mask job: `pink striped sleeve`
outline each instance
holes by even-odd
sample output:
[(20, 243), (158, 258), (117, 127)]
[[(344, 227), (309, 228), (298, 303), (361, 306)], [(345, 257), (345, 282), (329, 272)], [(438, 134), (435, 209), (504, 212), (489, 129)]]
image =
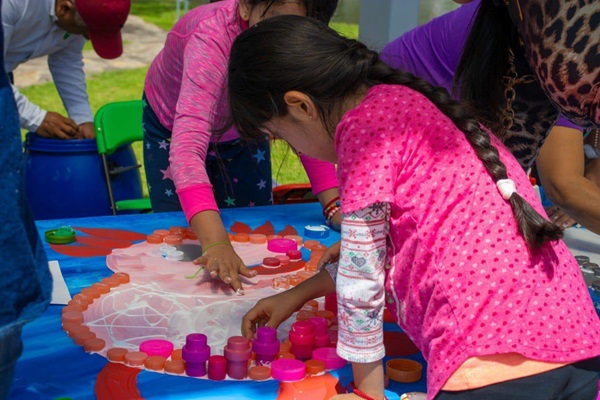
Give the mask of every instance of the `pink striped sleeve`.
[[(211, 190), (205, 162), (210, 141), (212, 124), (217, 118), (217, 106), (222, 104), (223, 87), (226, 77), (228, 55), (223, 52), (223, 46), (211, 39), (220, 36), (195, 33), (189, 41), (184, 54), (184, 66), (181, 89), (177, 104), (170, 150), (170, 171), (185, 213), (188, 219), (205, 207), (215, 204), (214, 196)], [(199, 204), (194, 201), (203, 198)]]
[(301, 161), (305, 169), (311, 184), (313, 193), (316, 195), (326, 190), (338, 187), (335, 165), (334, 164), (304, 155), (300, 155)]
[(382, 359), (385, 354), (383, 339), (383, 318), (385, 295), (384, 289), (385, 269), (387, 258), (386, 238), (388, 230), (389, 212), (389, 203), (377, 203), (343, 216), (341, 234), (341, 244), (336, 283), (338, 310), (338, 337), (337, 352), (339, 356), (351, 362), (364, 363), (372, 362)]

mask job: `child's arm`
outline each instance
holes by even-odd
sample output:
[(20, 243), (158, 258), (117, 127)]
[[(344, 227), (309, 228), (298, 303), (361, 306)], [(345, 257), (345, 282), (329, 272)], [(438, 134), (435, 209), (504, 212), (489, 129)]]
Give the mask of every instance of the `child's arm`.
[(253, 337), (256, 330), (256, 326), (262, 326), (267, 325), (271, 327), (276, 328), (284, 321), (290, 317), (294, 312), (299, 310), (307, 301), (330, 294), (335, 292), (335, 282), (328, 271), (324, 269), (313, 277), (282, 293), (261, 300), (243, 317), (241, 330), (243, 335), (249, 339)]
[(385, 277), (385, 266), (387, 262), (387, 246), (386, 241), (388, 229), (389, 207), (388, 203), (378, 203), (348, 214), (343, 214), (342, 225), (342, 236), (337, 279), (338, 315), (338, 337), (337, 352), (343, 358), (353, 363), (355, 385), (362, 393), (377, 399), (384, 398), (383, 383), (383, 369), (381, 361), (385, 354), (383, 343), (383, 314), (385, 303), (384, 281)]

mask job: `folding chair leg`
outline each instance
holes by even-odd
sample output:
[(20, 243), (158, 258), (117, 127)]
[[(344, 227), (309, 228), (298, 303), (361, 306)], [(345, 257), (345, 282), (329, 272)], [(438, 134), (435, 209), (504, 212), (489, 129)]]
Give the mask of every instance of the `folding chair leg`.
[(105, 154), (102, 154), (102, 160), (105, 177), (110, 202), (113, 215), (117, 215), (117, 211), (113, 193), (111, 185), (110, 178), (106, 156)]

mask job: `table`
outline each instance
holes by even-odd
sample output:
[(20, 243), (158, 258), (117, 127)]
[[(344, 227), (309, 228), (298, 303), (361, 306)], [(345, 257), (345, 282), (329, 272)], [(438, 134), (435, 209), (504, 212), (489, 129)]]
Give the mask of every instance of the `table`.
[[(94, 390), (97, 375), (104, 368), (108, 361), (103, 357), (86, 353), (81, 347), (74, 344), (61, 328), (61, 306), (51, 305), (41, 317), (26, 325), (23, 331), (24, 352), (17, 365), (16, 373), (10, 398), (27, 400), (68, 398), (77, 399), (95, 399)], [(137, 377), (137, 387), (142, 398), (154, 399), (256, 399), (259, 395), (263, 400), (278, 399), (279, 383), (273, 380), (264, 382), (238, 381), (219, 382), (141, 371)], [(221, 211), (225, 225), (229, 227), (235, 221), (243, 222), (254, 228), (268, 220), (279, 230), (290, 224), (301, 234), (305, 225), (322, 224), (321, 210), (318, 203), (233, 209)], [(76, 227), (118, 229), (150, 234), (156, 229), (187, 225), (183, 213), (163, 213), (94, 217), (86, 218), (38, 221), (37, 226), (42, 238), (44, 231), (65, 225)], [(70, 257), (56, 252), (46, 243), (45, 248), (49, 260), (58, 260), (71, 295), (111, 274), (105, 263), (105, 256), (81, 258)], [(399, 399), (398, 394), (413, 391), (425, 391), (425, 375), (419, 382), (412, 384), (391, 383), (387, 394), (389, 399)], [(351, 368), (349, 366), (331, 373), (345, 386), (352, 380)], [(328, 239), (320, 240), (328, 246), (339, 239), (339, 234), (333, 232)], [(400, 329), (394, 324), (385, 324), (387, 332), (396, 332)], [(409, 357), (424, 363), (420, 353)], [(239, 320), (231, 322), (239, 325)]]

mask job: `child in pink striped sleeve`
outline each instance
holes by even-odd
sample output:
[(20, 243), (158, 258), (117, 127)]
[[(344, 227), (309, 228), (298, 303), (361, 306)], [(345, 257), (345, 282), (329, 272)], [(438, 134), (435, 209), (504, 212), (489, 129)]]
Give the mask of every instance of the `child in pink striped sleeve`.
[[(229, 118), (226, 100), (226, 72), (229, 52), (234, 39), (250, 26), (269, 17), (286, 14), (295, 14), (311, 17), (327, 23), (336, 9), (337, 0), (224, 0), (195, 8), (178, 21), (167, 36), (165, 46), (152, 63), (147, 74), (143, 101), (144, 161), (153, 212), (182, 210), (196, 233), (205, 252), (195, 263), (205, 266), (212, 276), (230, 284), (237, 293), (243, 294), (240, 275), (253, 276), (232, 248), (219, 213), (219, 208), (256, 206), (272, 204), (272, 184), (269, 139), (265, 136), (261, 141), (251, 144), (241, 140), (234, 128), (217, 134)], [(334, 165), (302, 155), (302, 160), (315, 193), (323, 206), (336, 201), (338, 190)], [(339, 228), (340, 214), (328, 213), (328, 222)]]
[(314, 277), (283, 293), (260, 301), (242, 320), (242, 334), (252, 337), (258, 324), (276, 327), (309, 300), (337, 291), (339, 331), (337, 353), (352, 364), (356, 390), (333, 399), (384, 399), (382, 314), (385, 306), (427, 359), (427, 399), (597, 399), (600, 346), (600, 323), (578, 266), (563, 241), (561, 228), (549, 222), (525, 173), (510, 151), (466, 112), (443, 88), (436, 88), (420, 78), (388, 66), (360, 42), (344, 38), (322, 24), (305, 18), (289, 16), (270, 19), (240, 35), (231, 49), (229, 72), (229, 100), (233, 121), (242, 137), (250, 139), (266, 132), (286, 140), (298, 151), (338, 164), (342, 213), (341, 243), (329, 249), (320, 262), (330, 263)]

